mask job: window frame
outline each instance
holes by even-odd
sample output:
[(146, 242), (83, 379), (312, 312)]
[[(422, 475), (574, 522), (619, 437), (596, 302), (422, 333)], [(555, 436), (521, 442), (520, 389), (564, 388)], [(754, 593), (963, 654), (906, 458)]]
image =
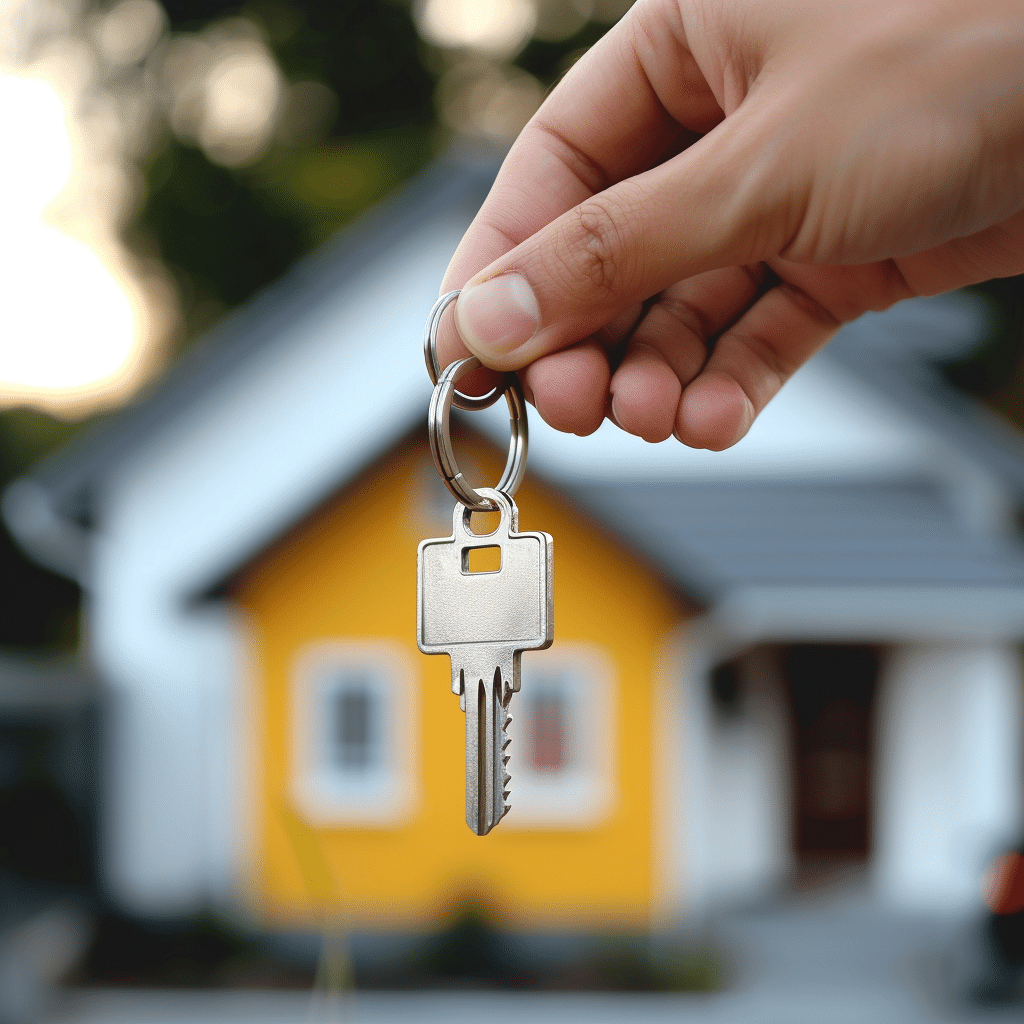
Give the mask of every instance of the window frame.
[[(504, 829), (582, 830), (599, 827), (609, 819), (617, 803), (616, 766), (616, 701), (614, 664), (607, 654), (593, 645), (560, 641), (555, 649), (525, 654), (522, 663), (522, 688), (509, 705), (513, 719), (510, 729), (511, 811), (501, 824)], [(557, 677), (568, 695), (565, 744), (572, 760), (566, 771), (552, 772), (532, 769), (528, 745), (531, 736), (530, 703), (531, 684)]]
[[(290, 798), (301, 817), (316, 826), (396, 827), (408, 821), (419, 802), (418, 783), (418, 684), (408, 653), (397, 643), (372, 640), (351, 641), (336, 639), (310, 643), (298, 651), (291, 664)], [(325, 724), (330, 718), (325, 709), (344, 687), (345, 675), (364, 677), (379, 700), (380, 761), (362, 780), (346, 779), (328, 755), (329, 742)]]

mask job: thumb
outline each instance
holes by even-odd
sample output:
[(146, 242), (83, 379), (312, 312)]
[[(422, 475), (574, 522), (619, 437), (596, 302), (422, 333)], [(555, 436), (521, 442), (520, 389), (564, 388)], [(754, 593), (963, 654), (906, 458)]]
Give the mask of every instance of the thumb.
[(791, 219), (797, 203), (783, 201), (777, 147), (752, 108), (747, 103), (688, 149), (652, 169), (611, 186), (558, 217), (467, 281), (455, 306), (455, 322), (462, 341), (485, 365), (500, 370), (517, 370), (540, 357), (591, 336), (623, 312), (678, 281), (720, 267), (755, 263), (776, 253), (796, 229)]

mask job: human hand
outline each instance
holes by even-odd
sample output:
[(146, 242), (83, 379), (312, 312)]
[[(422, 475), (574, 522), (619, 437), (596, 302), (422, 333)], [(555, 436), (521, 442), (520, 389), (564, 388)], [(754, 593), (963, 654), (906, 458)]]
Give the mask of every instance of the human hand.
[(914, 295), (934, 294), (991, 278), (1024, 272), (1024, 0), (828, 0), (642, 0), (572, 68), (519, 136), (449, 267), (442, 291), (464, 287), (454, 311), (461, 342), (446, 316), (439, 341), (442, 366), (471, 351), (494, 370), (521, 370), (527, 394), (551, 426), (583, 435), (596, 430), (605, 416), (649, 442), (674, 436), (693, 447), (721, 450), (737, 442), (790, 375), (846, 321)]

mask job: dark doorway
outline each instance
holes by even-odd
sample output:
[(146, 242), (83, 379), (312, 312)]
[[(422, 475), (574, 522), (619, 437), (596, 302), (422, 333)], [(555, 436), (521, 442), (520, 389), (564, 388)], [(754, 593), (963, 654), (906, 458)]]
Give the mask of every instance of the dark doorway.
[(871, 794), (873, 713), (880, 661), (879, 649), (867, 646), (841, 645), (795, 645), (783, 650), (783, 673), (789, 700), (793, 757), (793, 843), (798, 872), (804, 881), (813, 881), (816, 875), (865, 861), (871, 851)]

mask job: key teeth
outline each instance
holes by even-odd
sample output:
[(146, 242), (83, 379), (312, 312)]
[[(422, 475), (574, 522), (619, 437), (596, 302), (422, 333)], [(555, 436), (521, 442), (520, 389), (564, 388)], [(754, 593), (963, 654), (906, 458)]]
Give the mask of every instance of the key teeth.
[(512, 739), (505, 731), (511, 721), (511, 715), (506, 714), (506, 718), (502, 731), (501, 749), (503, 753), (502, 760), (503, 774), (502, 791), (502, 800), (503, 808), (498, 820), (502, 820), (508, 813), (511, 806), (508, 801), (510, 795), (509, 784), (511, 780), (511, 776), (507, 769), (512, 756), (507, 751)]

